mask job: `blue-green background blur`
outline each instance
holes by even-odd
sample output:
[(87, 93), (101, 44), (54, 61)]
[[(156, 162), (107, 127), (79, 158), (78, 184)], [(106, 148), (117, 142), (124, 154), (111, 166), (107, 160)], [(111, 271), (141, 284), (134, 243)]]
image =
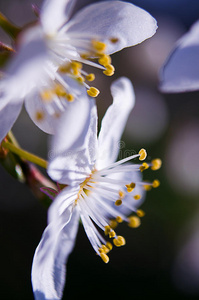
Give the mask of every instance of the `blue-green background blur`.
[[(161, 183), (160, 187), (149, 192), (142, 207), (146, 214), (142, 221), (142, 225), (136, 229), (131, 229), (125, 224), (120, 225), (117, 232), (126, 238), (126, 246), (111, 251), (109, 264), (105, 264), (97, 257), (92, 248), (81, 225), (78, 234), (75, 248), (70, 257), (67, 268), (67, 279), (63, 299), (92, 299), (96, 297), (106, 299), (145, 299), (151, 297), (155, 299), (199, 299), (199, 93), (176, 94), (162, 95), (158, 89), (160, 68), (176, 42), (190, 27), (199, 18), (199, 0), (135, 0), (133, 3), (147, 10), (157, 19), (159, 28), (155, 36), (139, 45), (122, 51), (112, 56), (116, 72), (114, 76), (110, 78), (105, 77), (101, 72), (97, 72), (95, 86), (99, 88), (101, 92), (97, 100), (100, 120), (111, 102), (110, 85), (113, 80), (121, 76), (128, 76), (134, 85), (136, 96), (136, 105), (129, 119), (121, 144), (120, 159), (133, 150), (137, 151), (142, 147), (147, 149), (149, 159), (159, 157), (163, 160), (163, 165), (160, 171), (153, 172), (148, 170), (144, 174), (144, 179), (152, 180), (158, 178)], [(33, 299), (30, 275), (33, 255), (46, 224), (46, 211), (26, 186), (16, 181), (0, 166), (0, 299), (8, 300), (12, 299), (21, 300)], [(22, 147), (47, 159), (47, 136), (38, 130), (29, 118), (24, 110), (15, 125), (13, 131)], [(23, 25), (36, 19), (31, 8), (32, 2), (41, 5), (42, 1), (20, 0), (0, 0), (0, 10), (18, 25)], [(0, 30), (0, 40), (12, 45), (11, 40)], [(77, 9), (95, 1), (78, 0)]]

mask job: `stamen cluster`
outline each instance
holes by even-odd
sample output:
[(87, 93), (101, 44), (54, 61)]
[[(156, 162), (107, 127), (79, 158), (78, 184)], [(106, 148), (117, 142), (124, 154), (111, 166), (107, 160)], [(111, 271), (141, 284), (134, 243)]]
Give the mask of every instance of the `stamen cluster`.
[[(155, 180), (151, 183), (144, 182), (137, 179), (134, 181), (129, 183), (121, 177), (117, 177), (118, 174), (129, 174), (129, 179), (134, 172), (143, 172), (144, 169), (151, 167), (152, 170), (158, 170), (161, 166), (161, 159), (156, 159), (149, 163), (144, 162), (142, 165), (138, 164), (124, 164), (128, 161), (137, 157), (142, 161), (146, 159), (146, 150), (141, 149), (138, 154), (128, 157), (113, 164), (101, 170), (97, 170), (94, 168), (90, 176), (86, 178), (84, 182), (80, 185), (80, 189), (75, 204), (79, 209), (82, 222), (92, 246), (96, 252), (102, 259), (107, 264), (109, 261), (108, 253), (112, 250), (113, 246), (119, 247), (126, 244), (125, 237), (116, 234), (115, 228), (125, 220), (131, 228), (135, 228), (139, 227), (141, 223), (140, 219), (145, 215), (144, 211), (135, 207), (134, 200), (140, 200), (144, 190), (148, 190), (153, 187), (155, 188), (159, 186), (159, 181)], [(135, 214), (128, 217), (120, 210), (120, 206)], [(113, 244), (109, 241), (107, 241), (97, 229), (94, 224), (103, 231), (105, 236), (112, 240)]]

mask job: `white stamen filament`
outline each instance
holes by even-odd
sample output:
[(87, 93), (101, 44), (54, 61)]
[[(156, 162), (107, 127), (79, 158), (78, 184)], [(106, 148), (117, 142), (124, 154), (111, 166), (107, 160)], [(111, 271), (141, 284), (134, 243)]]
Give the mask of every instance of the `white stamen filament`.
[(120, 185), (124, 184), (124, 185), (128, 183), (125, 181), (113, 179), (111, 178), (98, 176), (95, 174), (96, 175), (92, 178), (97, 181), (98, 181), (98, 183), (102, 182), (114, 184), (120, 184)]
[[(95, 183), (90, 183), (89, 181), (89, 187), (87, 184), (87, 189), (91, 191), (93, 191), (93, 188), (102, 189), (107, 191), (111, 193), (115, 193), (113, 194), (118, 195), (118, 192), (116, 190), (109, 187), (102, 185), (101, 187), (99, 182), (97, 186), (96, 185)], [(90, 185), (92, 188), (89, 188)]]
[(104, 221), (103, 218), (100, 218), (100, 221), (98, 216), (98, 219), (95, 211), (96, 210), (92, 210), (90, 205), (92, 205), (89, 200), (89, 196), (88, 198), (87, 196), (82, 190), (82, 194), (81, 196), (82, 202), (81, 202), (89, 213), (90, 216), (93, 220), (98, 226), (100, 228), (103, 230), (104, 230), (104, 226), (108, 225), (107, 222)]
[(119, 173), (123, 172), (122, 173), (126, 172), (139, 171), (140, 173), (140, 166), (142, 165), (131, 165), (127, 166), (120, 166), (115, 168), (109, 169), (106, 170), (106, 169), (98, 171), (98, 175), (99, 173), (102, 177), (103, 176), (110, 174)]
[(92, 246), (95, 251), (96, 252), (100, 251), (98, 249), (101, 245), (101, 244), (95, 233), (94, 227), (95, 227), (93, 223), (91, 221), (86, 215), (82, 213), (82, 209), (80, 215), (80, 217), (81, 219), (85, 230), (88, 238)]
[[(116, 218), (118, 215), (118, 210), (115, 209), (109, 205), (104, 201), (97, 195), (95, 195), (94, 199), (96, 199), (105, 210), (107, 215), (108, 213), (114, 217), (112, 218)], [(119, 213), (121, 217), (125, 220), (126, 220), (126, 219), (125, 215), (124, 215), (120, 213)]]
[(113, 168), (116, 166), (120, 165), (126, 162), (136, 158), (140, 156), (140, 154), (137, 154), (130, 156), (114, 163), (103, 169), (100, 170), (102, 171)]

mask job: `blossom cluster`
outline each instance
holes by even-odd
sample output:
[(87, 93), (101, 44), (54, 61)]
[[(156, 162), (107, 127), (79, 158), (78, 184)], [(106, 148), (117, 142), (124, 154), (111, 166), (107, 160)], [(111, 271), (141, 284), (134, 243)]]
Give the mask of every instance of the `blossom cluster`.
[[(70, 254), (73, 249), (80, 219), (90, 242), (95, 252), (107, 264), (109, 260), (109, 253), (114, 246), (119, 247), (125, 245), (126, 241), (124, 237), (116, 233), (116, 227), (123, 221), (127, 222), (130, 227), (135, 228), (140, 225), (140, 217), (144, 216), (144, 212), (138, 208), (144, 200), (146, 190), (159, 187), (159, 181), (155, 180), (151, 183), (142, 181), (142, 172), (146, 169), (158, 170), (161, 165), (161, 159), (155, 159), (150, 162), (143, 162), (146, 158), (147, 154), (145, 149), (141, 149), (138, 153), (117, 161), (119, 149), (118, 147), (126, 122), (135, 102), (134, 90), (130, 80), (124, 77), (115, 80), (111, 86), (113, 102), (105, 114), (98, 134), (98, 119), (95, 99), (100, 92), (95, 86), (91, 85), (95, 78), (94, 72), (89, 74), (85, 71), (85, 65), (100, 69), (106, 76), (111, 76), (116, 72), (111, 60), (111, 54), (127, 47), (136, 45), (153, 36), (157, 28), (156, 20), (146, 11), (128, 2), (116, 1), (108, 1), (92, 4), (73, 14), (75, 0), (44, 0), (36, 23), (21, 31), (17, 38), (17, 48), (0, 82), (0, 140), (2, 147), (6, 147), (6, 137), (18, 117), (24, 103), (29, 116), (41, 130), (51, 135), (51, 139), (49, 153), (53, 153), (49, 158), (47, 165), (47, 174), (57, 185), (57, 190), (50, 187), (43, 187), (42, 191), (53, 199), (48, 211), (48, 224), (43, 234), (34, 256), (32, 268), (32, 284), (35, 299), (53, 300), (62, 298), (66, 275), (66, 263)], [(138, 158), (140, 163), (132, 164), (128, 161)]]

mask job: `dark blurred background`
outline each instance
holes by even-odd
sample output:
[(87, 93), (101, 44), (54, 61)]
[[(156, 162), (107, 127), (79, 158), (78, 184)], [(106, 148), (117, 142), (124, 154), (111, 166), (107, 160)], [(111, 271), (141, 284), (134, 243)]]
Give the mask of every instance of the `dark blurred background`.
[[(157, 20), (159, 28), (155, 36), (139, 45), (126, 49), (112, 56), (116, 72), (113, 77), (107, 78), (99, 72), (95, 86), (101, 90), (97, 102), (100, 120), (111, 102), (110, 87), (111, 82), (121, 76), (128, 76), (134, 85), (136, 96), (136, 105), (129, 119), (122, 141), (120, 155), (125, 156), (126, 150), (138, 150), (142, 147), (147, 149), (149, 159), (159, 157), (163, 160), (162, 170), (155, 172), (145, 170), (144, 179), (152, 180), (157, 177), (161, 183), (159, 188), (148, 193), (142, 208), (146, 213), (139, 228), (131, 229), (125, 224), (120, 225), (117, 232), (126, 238), (126, 246), (115, 250), (110, 253), (110, 262), (106, 265), (95, 254), (81, 225), (80, 227), (75, 248), (69, 260), (67, 270), (67, 280), (63, 299), (72, 299), (102, 297), (107, 299), (111, 297), (144, 299), (150, 297), (154, 299), (164, 298), (187, 299), (199, 299), (199, 100), (199, 93), (176, 94), (162, 95), (158, 89), (158, 74), (163, 63), (174, 46), (175, 42), (182, 36), (199, 17), (199, 0), (136, 0), (132, 2), (145, 9), (153, 15)], [(33, 299), (31, 287), (30, 274), (33, 255), (42, 233), (46, 225), (46, 210), (32, 194), (28, 188), (15, 180), (0, 166), (0, 298), (5, 300), (16, 299), (22, 300)], [(25, 111), (22, 111), (20, 117), (14, 126), (13, 131), (20, 144), (26, 149), (47, 159), (46, 135), (40, 131), (29, 119)], [(0, 0), (0, 10), (18, 25), (23, 25), (36, 19), (31, 8), (32, 2), (41, 5), (42, 1), (18, 0)], [(11, 40), (0, 30), (0, 40), (10, 44)], [(76, 5), (78, 9), (93, 1), (78, 0)]]

